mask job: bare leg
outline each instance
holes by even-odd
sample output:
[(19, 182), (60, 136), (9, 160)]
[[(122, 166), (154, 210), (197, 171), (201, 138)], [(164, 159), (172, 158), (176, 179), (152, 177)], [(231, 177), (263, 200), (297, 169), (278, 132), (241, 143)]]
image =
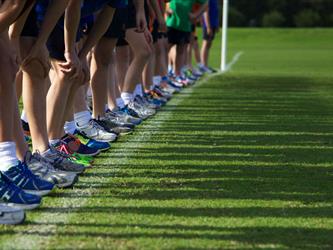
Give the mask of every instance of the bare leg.
[(125, 79), (128, 67), (129, 67), (130, 61), (129, 46), (120, 46), (116, 48), (116, 63), (117, 79), (117, 83), (118, 83), (120, 88), (120, 92), (123, 91), (125, 83)]
[(129, 93), (133, 93), (137, 84), (141, 82), (142, 78), (142, 73), (151, 53), (151, 49), (149, 44), (147, 42), (145, 37), (143, 33), (138, 33), (133, 29), (128, 29), (126, 32), (126, 39), (130, 45), (132, 49), (133, 55), (133, 59), (128, 69), (125, 79), (125, 83), (123, 91)]
[(153, 85), (154, 69), (156, 62), (156, 58), (155, 53), (153, 53), (150, 58), (144, 69), (143, 76), (143, 86), (146, 91), (150, 90), (150, 87)]
[(185, 44), (183, 45), (177, 45), (176, 48), (175, 66), (175, 73), (177, 76), (181, 75), (181, 70), (185, 63), (186, 59), (186, 46)]
[(65, 119), (69, 116), (65, 114), (67, 110), (68, 113), (72, 112), (73, 103), (75, 98), (75, 93), (80, 85), (83, 78), (82, 75), (79, 79), (75, 80), (70, 79), (70, 77), (62, 72), (61, 71), (57, 61), (52, 59), (51, 63), (54, 70), (54, 76), (53, 81), (47, 95), (47, 116), (48, 134), (50, 140), (55, 139), (60, 139), (63, 135), (63, 127)]
[(109, 67), (109, 71), (110, 77), (108, 87), (108, 108), (112, 110), (117, 107), (116, 99), (120, 97), (120, 91), (117, 83), (116, 66), (115, 58), (115, 54), (114, 52), (111, 58), (111, 63)]
[[(37, 61), (32, 61), (30, 64), (25, 66), (23, 72), (22, 80), (23, 90), (23, 100), (24, 108), (28, 118), (31, 135), (32, 136), (33, 150), (34, 151), (44, 152), (49, 148), (47, 131), (46, 118), (46, 102), (47, 86), (46, 79), (43, 73), (43, 69), (41, 64)], [(23, 38), (21, 41), (21, 51), (22, 55), (27, 55), (27, 54), (33, 45), (35, 39), (29, 38)]]
[(0, 96), (0, 142), (14, 141), (13, 134), (13, 116), (15, 109), (14, 97), (16, 95), (14, 86), (15, 74), (18, 69), (13, 56), (14, 52), (11, 47), (7, 34), (0, 34), (0, 50), (1, 54), (0, 59)]
[(93, 117), (96, 118), (105, 116), (105, 106), (107, 103), (107, 91), (110, 78), (109, 71), (111, 60), (116, 43), (118, 39), (112, 39), (102, 38), (97, 45), (94, 50), (92, 60), (92, 64), (94, 64), (94, 70), (92, 73), (91, 85), (93, 96)]
[(156, 45), (155, 52), (156, 56), (155, 75), (158, 76), (166, 76), (167, 74), (167, 66), (168, 68), (167, 61), (167, 49), (165, 46), (165, 44), (164, 39), (159, 39)]
[(201, 62), (204, 66), (208, 66), (209, 54), (210, 49), (212, 44), (212, 42), (205, 40), (204, 40), (202, 45), (201, 54)]

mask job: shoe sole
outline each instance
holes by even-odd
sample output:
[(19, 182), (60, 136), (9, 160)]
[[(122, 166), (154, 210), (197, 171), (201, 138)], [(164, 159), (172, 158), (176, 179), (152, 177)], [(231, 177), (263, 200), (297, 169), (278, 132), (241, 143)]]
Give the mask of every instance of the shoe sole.
[(62, 183), (54, 185), (58, 188), (70, 188), (74, 187), (74, 185), (78, 182), (79, 178), (77, 174), (76, 175), (72, 182)]
[(25, 220), (26, 216), (24, 211), (22, 210), (18, 211), (12, 212), (4, 212), (3, 216), (0, 219), (0, 224), (5, 225), (15, 225), (22, 224)]
[(75, 152), (84, 156), (89, 156), (93, 157), (98, 155), (99, 153), (100, 155), (101, 150), (100, 152), (100, 148), (96, 153), (88, 154), (81, 153), (79, 152)]
[(33, 195), (40, 196), (40, 197), (45, 196), (52, 192), (53, 188), (52, 190), (29, 190), (23, 189), (24, 192), (25, 190), (25, 192)]
[(34, 204), (22, 204), (10, 203), (6, 203), (6, 205), (8, 205), (10, 207), (22, 210), (32, 210), (38, 208), (41, 204), (42, 203)]

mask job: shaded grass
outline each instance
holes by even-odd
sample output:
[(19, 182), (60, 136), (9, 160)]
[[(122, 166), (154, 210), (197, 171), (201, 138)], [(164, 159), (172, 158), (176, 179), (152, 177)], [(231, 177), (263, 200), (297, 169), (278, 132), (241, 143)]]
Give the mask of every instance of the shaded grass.
[[(75, 248), (88, 249), (94, 248), (117, 249), (333, 249), (333, 166), (333, 105), (331, 96), (333, 92), (332, 78), (326, 61), (317, 57), (313, 59), (319, 72), (310, 71), (306, 63), (309, 54), (318, 54), (310, 48), (323, 48), (324, 54), (332, 58), (332, 47), (322, 39), (333, 34), (333, 30), (295, 31), (269, 31), (269, 36), (262, 30), (233, 30), (231, 36), (234, 41), (232, 51), (244, 50), (244, 57), (229, 74), (215, 77), (196, 86), (193, 90), (187, 89), (172, 101), (156, 116), (136, 131), (135, 135), (123, 138), (107, 153), (97, 158), (95, 168), (87, 173), (73, 190), (55, 191), (41, 209), (29, 213), (27, 224), (16, 227), (0, 227), (0, 247), (62, 249)], [(271, 54), (266, 57), (260, 57), (263, 47)], [(298, 46), (302, 48), (304, 54), (288, 49)], [(286, 57), (290, 66), (285, 69)]]

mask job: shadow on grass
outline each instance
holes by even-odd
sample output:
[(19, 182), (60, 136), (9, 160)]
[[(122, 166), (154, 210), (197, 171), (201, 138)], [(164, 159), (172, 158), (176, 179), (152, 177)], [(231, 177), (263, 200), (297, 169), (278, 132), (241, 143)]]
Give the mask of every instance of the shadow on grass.
[[(68, 199), (76, 198), (106, 201), (104, 205), (72, 207), (45, 206), (36, 212), (48, 213), (55, 216), (59, 213), (71, 213), (86, 216), (93, 214), (103, 217), (110, 213), (126, 214), (130, 218), (136, 218), (136, 215), (149, 216), (175, 216), (180, 218), (190, 218), (193, 223), (200, 218), (256, 218), (260, 219), (289, 218), (289, 224), (284, 227), (263, 227), (256, 225), (249, 227), (200, 226), (166, 225), (158, 218), (155, 222), (159, 225), (139, 224), (116, 224), (74, 223), (54, 224), (60, 228), (54, 235), (59, 236), (119, 238), (123, 239), (146, 238), (156, 238), (194, 240), (200, 238), (250, 244), (275, 244), (300, 248), (329, 249), (333, 246), (333, 230), (331, 225), (322, 223), (324, 219), (333, 220), (333, 152), (333, 103), (322, 96), (323, 92), (333, 92), (333, 86), (323, 81), (316, 82), (312, 79), (302, 78), (241, 76), (243, 78), (231, 77), (216, 78), (208, 85), (200, 85), (178, 108), (171, 103), (158, 116), (147, 123), (148, 131), (137, 129), (139, 133), (147, 134), (147, 140), (143, 135), (139, 140), (132, 136), (120, 140), (109, 153), (103, 154), (97, 161), (95, 169), (85, 175), (75, 189), (53, 194), (52, 197)], [(147, 200), (165, 201), (178, 199), (186, 200), (190, 206), (197, 200), (220, 202), (220, 207), (158, 207), (144, 205)], [(243, 206), (247, 201), (252, 202), (257, 201), (289, 201), (293, 207), (284, 206), (278, 207)], [(307, 218), (320, 220), (320, 228), (305, 228)], [(163, 116), (172, 112), (172, 117), (157, 129), (154, 128)], [(143, 230), (127, 233), (116, 231), (128, 227), (137, 227)], [(27, 230), (23, 233), (48, 237), (52, 232), (43, 233)], [(123, 206), (110, 206), (114, 198), (125, 201)], [(227, 200), (240, 201), (239, 206), (225, 207)], [(303, 226), (293, 226), (293, 221), (297, 218), (305, 220)], [(97, 190), (90, 196), (76, 190), (85, 190), (90, 188)], [(125, 206), (130, 198), (138, 202), (136, 207)], [(61, 232), (63, 226), (76, 228), (72, 231)], [(122, 161), (130, 151), (131, 156), (125, 165)], [(97, 228), (104, 228), (104, 232), (98, 232)], [(39, 225), (34, 222), (30, 222), (30, 226)], [(161, 233), (153, 230), (165, 230)], [(152, 230), (149, 234), (145, 230)]]
[[(238, 242), (238, 244), (265, 245), (269, 246), (276, 245), (283, 248), (287, 247), (303, 249), (331, 249), (333, 242), (332, 236), (333, 230), (319, 228), (315, 229), (292, 227), (230, 227), (208, 226), (185, 226), (180, 224), (168, 225), (134, 224), (130, 223), (126, 224), (112, 224), (90, 223), (31, 223), (31, 225), (37, 226), (57, 226), (60, 230), (57, 232), (44, 232), (24, 231), (25, 235), (44, 237), (56, 236), (57, 237), (83, 237), (88, 240), (92, 240), (96, 238), (129, 240), (134, 239), (157, 239), (193, 241), (203, 240), (226, 241)], [(0, 233), (0, 236), (11, 232)], [(129, 230), (134, 232), (130, 233), (124, 233)], [(190, 248), (193, 249), (205, 249), (203, 248)], [(179, 249), (190, 249), (188, 248), (176, 248)]]

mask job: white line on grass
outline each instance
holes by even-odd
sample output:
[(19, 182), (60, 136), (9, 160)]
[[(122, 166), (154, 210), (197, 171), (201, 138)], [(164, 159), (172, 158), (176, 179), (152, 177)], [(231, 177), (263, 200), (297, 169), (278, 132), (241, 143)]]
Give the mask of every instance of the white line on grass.
[(228, 64), (226, 70), (222, 73), (225, 73), (231, 70), (233, 66), (237, 63), (240, 58), (244, 53), (243, 51), (239, 51), (233, 58), (231, 62)]

